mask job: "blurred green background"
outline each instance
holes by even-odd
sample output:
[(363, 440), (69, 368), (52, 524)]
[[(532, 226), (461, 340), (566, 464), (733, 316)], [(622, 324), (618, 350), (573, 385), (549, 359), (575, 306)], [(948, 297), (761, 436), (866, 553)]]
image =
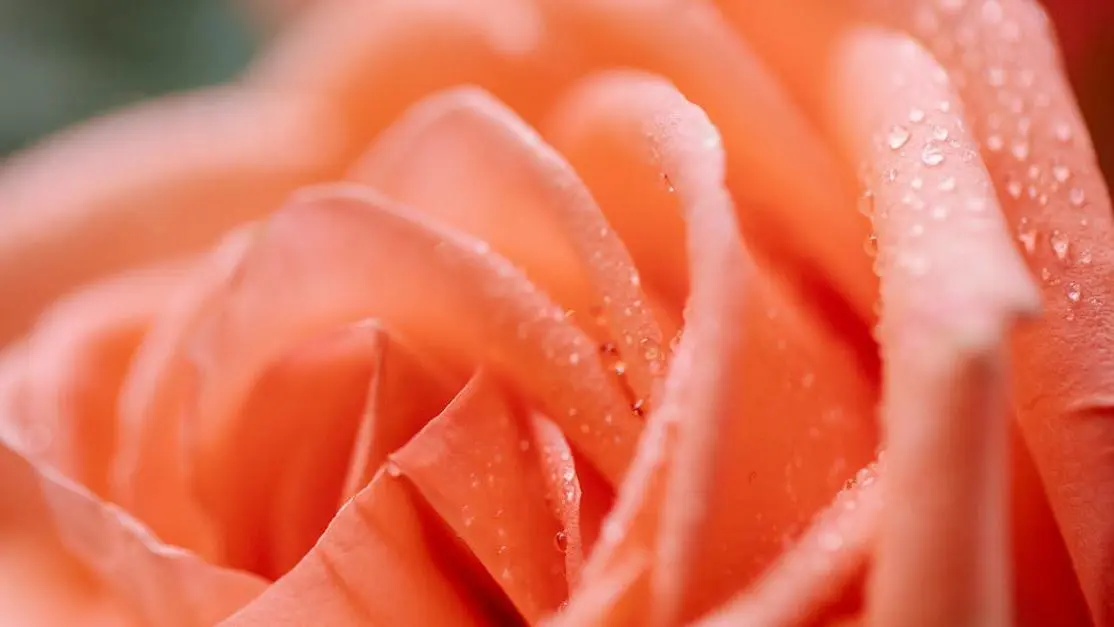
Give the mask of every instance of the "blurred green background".
[[(74, 121), (157, 94), (219, 82), (230, 78), (247, 63), (261, 39), (242, 0), (0, 0), (0, 157)], [(1092, 130), (1108, 181), (1114, 172), (1114, 0), (1044, 0), (1060, 27), (1060, 36), (1069, 57), (1073, 81)], [(282, 0), (256, 0), (258, 6)]]
[(60, 127), (114, 107), (178, 89), (210, 84), (229, 79), (247, 63), (257, 42), (245, 11), (229, 0), (0, 0), (0, 155), (4, 155)]

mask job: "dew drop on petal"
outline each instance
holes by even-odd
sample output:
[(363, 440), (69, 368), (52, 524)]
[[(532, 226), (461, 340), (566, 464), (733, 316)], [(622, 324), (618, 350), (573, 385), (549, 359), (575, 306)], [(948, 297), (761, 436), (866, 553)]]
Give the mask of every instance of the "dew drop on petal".
[(943, 163), (946, 158), (938, 145), (932, 142), (928, 142), (924, 147), (921, 154), (921, 160), (926, 166), (933, 167), (937, 166)]
[(1070, 169), (1066, 166), (1058, 164), (1058, 165), (1053, 166), (1052, 171), (1055, 180), (1061, 183), (1066, 182), (1071, 176)]
[(1080, 208), (1084, 203), (1086, 199), (1085, 192), (1080, 188), (1076, 187), (1071, 189), (1069, 193), (1069, 199), (1072, 205)]
[(1072, 282), (1068, 284), (1067, 295), (1070, 302), (1074, 303), (1078, 303), (1081, 298), (1081, 289), (1078, 283)]
[(908, 118), (911, 123), (919, 123), (925, 119), (926, 115), (925, 110), (915, 107), (909, 111)]
[(988, 150), (992, 152), (998, 152), (1002, 150), (1004, 146), (1004, 140), (1000, 135), (992, 134), (987, 137), (985, 144)]
[(956, 186), (956, 179), (952, 176), (948, 176), (940, 181), (938, 185), (938, 190), (949, 192), (955, 190)]
[(937, 125), (938, 126), (934, 126), (932, 133), (933, 138), (939, 141), (946, 141), (949, 137), (949, 131), (945, 127)]
[(900, 125), (894, 125), (889, 132), (887, 139), (887, 143), (891, 149), (898, 150), (906, 144), (910, 138), (910, 132), (904, 127)]
[(1007, 183), (1007, 191), (1010, 196), (1015, 199), (1019, 199), (1022, 194), (1022, 184), (1018, 181), (1011, 181)]
[(1054, 135), (1061, 143), (1067, 143), (1071, 141), (1072, 137), (1072, 131), (1070, 125), (1065, 122), (1058, 122), (1054, 128)]
[(1049, 238), (1050, 245), (1054, 253), (1059, 260), (1064, 261), (1067, 257), (1070, 244), (1067, 234), (1057, 230), (1058, 231), (1053, 231)]

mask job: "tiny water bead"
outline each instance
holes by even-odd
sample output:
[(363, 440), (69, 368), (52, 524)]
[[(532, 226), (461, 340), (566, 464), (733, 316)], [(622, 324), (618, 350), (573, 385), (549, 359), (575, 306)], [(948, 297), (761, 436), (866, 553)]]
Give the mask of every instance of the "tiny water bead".
[(927, 166), (932, 167), (938, 166), (944, 162), (945, 158), (944, 154), (938, 144), (931, 142), (926, 143), (922, 150), (921, 157), (922, 162)]
[(898, 125), (894, 125), (889, 132), (887, 138), (887, 143), (890, 148), (896, 151), (906, 145), (911, 136), (910, 132), (904, 126)]
[(1068, 236), (1062, 232), (1057, 230), (1052, 232), (1049, 238), (1050, 245), (1057, 258), (1061, 261), (1065, 261), (1068, 254), (1070, 243)]
[(1067, 294), (1068, 300), (1072, 303), (1078, 303), (1081, 299), (1082, 295), (1080, 285), (1074, 282), (1068, 283)]
[(922, 109), (914, 107), (909, 111), (908, 118), (911, 123), (920, 123), (925, 119), (926, 115), (925, 111)]
[(1070, 189), (1069, 196), (1069, 200), (1072, 205), (1076, 207), (1081, 207), (1085, 203), (1086, 199), (1085, 193), (1083, 189), (1077, 187)]
[(1000, 135), (992, 134), (987, 137), (985, 143), (987, 149), (992, 152), (998, 152), (1002, 150), (1004, 146), (1004, 140)]
[(940, 191), (950, 192), (955, 190), (957, 185), (955, 177), (949, 176), (940, 181), (937, 186)]
[(1071, 172), (1069, 168), (1063, 165), (1058, 164), (1052, 167), (1053, 178), (1060, 183), (1064, 183), (1068, 181), (1071, 176)]
[(568, 546), (568, 536), (566, 531), (562, 530), (556, 533), (554, 537), (554, 545), (557, 551), (563, 553), (567, 552)]

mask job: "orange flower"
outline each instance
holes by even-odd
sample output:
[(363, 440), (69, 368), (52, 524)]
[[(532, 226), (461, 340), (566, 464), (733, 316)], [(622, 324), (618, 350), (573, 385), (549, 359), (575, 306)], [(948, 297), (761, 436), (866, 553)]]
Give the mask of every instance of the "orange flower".
[(78, 129), (13, 160), (0, 175), (1, 336), (9, 343), (0, 366), (0, 467), (8, 493), (0, 519), (0, 610), (9, 624), (204, 625), (784, 625), (862, 622), (879, 625), (1114, 624), (1114, 466), (1108, 394), (1112, 209), (1040, 8), (1023, 0), (721, 2), (322, 0), (305, 7), (237, 85), (148, 105)]

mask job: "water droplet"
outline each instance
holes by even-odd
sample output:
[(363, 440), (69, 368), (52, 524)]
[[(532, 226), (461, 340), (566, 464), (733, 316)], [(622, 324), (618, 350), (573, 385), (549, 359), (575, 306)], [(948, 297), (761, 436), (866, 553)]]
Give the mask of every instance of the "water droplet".
[(948, 208), (944, 205), (935, 205), (932, 209), (930, 214), (932, 218), (939, 221), (947, 218), (948, 214)]
[(1065, 182), (1072, 176), (1069, 168), (1063, 165), (1058, 164), (1058, 165), (1053, 166), (1052, 171), (1055, 180), (1061, 183)]
[(401, 469), (393, 460), (389, 459), (388, 460), (385, 466), (386, 466), (386, 471), (389, 476), (396, 478), (400, 477), (402, 473)]
[(909, 111), (908, 118), (911, 123), (920, 123), (925, 119), (926, 115), (925, 111), (922, 109), (914, 107)]
[(932, 136), (935, 139), (939, 141), (946, 141), (949, 137), (949, 131), (945, 127), (937, 125), (933, 127)]
[(1057, 258), (1062, 261), (1066, 260), (1069, 249), (1070, 243), (1068, 235), (1058, 230), (1052, 232), (1049, 238), (1050, 245)]
[(1002, 150), (1004, 146), (1004, 140), (1000, 135), (992, 134), (987, 137), (985, 144), (988, 150), (992, 152), (998, 152)]
[(1024, 228), (1026, 227), (1021, 227), (1018, 232), (1018, 240), (1023, 246), (1027, 253), (1032, 254), (1035, 250), (1037, 234), (1035, 230)]
[(613, 367), (613, 371), (616, 375), (621, 376), (625, 374), (627, 366), (623, 361), (619, 360), (614, 363)]
[(581, 357), (578, 353), (573, 353), (569, 356), (568, 361), (570, 365), (579, 365)]
[(940, 181), (938, 185), (938, 190), (949, 192), (955, 190), (956, 186), (956, 180), (953, 176), (948, 176)]
[(1052, 277), (1051, 271), (1046, 267), (1042, 267), (1040, 271), (1040, 275), (1042, 280), (1046, 282), (1050, 281)]
[(1069, 195), (1069, 199), (1072, 205), (1080, 208), (1086, 200), (1085, 193), (1082, 188), (1075, 187), (1070, 190)]
[(566, 552), (568, 547), (568, 537), (565, 531), (561, 530), (556, 533), (554, 537), (554, 545), (557, 550), (562, 553)]
[(864, 242), (864, 252), (871, 257), (876, 257), (878, 250), (878, 240), (876, 235), (872, 233), (868, 236)]
[(1022, 161), (1026, 160), (1029, 155), (1029, 143), (1023, 139), (1020, 139), (1013, 142), (1011, 146), (1011, 153), (1017, 160)]
[(942, 151), (938, 145), (932, 142), (928, 142), (922, 150), (921, 157), (922, 162), (927, 166), (932, 167), (938, 166), (944, 162), (945, 157)]
[(940, 112), (946, 113), (950, 112), (951, 108), (951, 104), (949, 100), (941, 100), (938, 104), (938, 108)]
[(897, 170), (893, 168), (889, 168), (883, 172), (883, 180), (888, 183), (892, 183), (896, 180), (897, 176)]
[(1028, 167), (1027, 173), (1030, 179), (1039, 180), (1041, 173), (1040, 167), (1034, 164), (1033, 164)]
[(1010, 196), (1015, 199), (1019, 199), (1021, 197), (1023, 188), (1020, 182), (1016, 181), (1011, 181), (1007, 183), (1007, 191)]
[(857, 203), (857, 208), (859, 213), (869, 218), (873, 219), (874, 215), (874, 194), (872, 190), (866, 188), (860, 196)]
[(1073, 303), (1078, 303), (1081, 298), (1081, 289), (1078, 283), (1072, 282), (1068, 284), (1067, 295), (1068, 299)]
[(919, 237), (923, 235), (924, 231), (924, 226), (919, 222), (913, 224), (910, 228), (910, 236), (915, 237)]
[(894, 125), (891, 129), (888, 135), (887, 142), (890, 148), (894, 150), (898, 150), (906, 144), (910, 138), (910, 133), (906, 128), (900, 125)]
[(635, 287), (639, 287), (641, 284), (640, 275), (636, 272), (632, 272), (630, 279), (631, 286)]
[(1069, 143), (1072, 139), (1072, 130), (1070, 125), (1065, 122), (1058, 122), (1054, 128), (1054, 134), (1057, 140), (1063, 143)]
[(923, 188), (924, 182), (921, 177), (918, 176), (911, 179), (910, 184), (911, 188), (915, 190), (920, 190)]

